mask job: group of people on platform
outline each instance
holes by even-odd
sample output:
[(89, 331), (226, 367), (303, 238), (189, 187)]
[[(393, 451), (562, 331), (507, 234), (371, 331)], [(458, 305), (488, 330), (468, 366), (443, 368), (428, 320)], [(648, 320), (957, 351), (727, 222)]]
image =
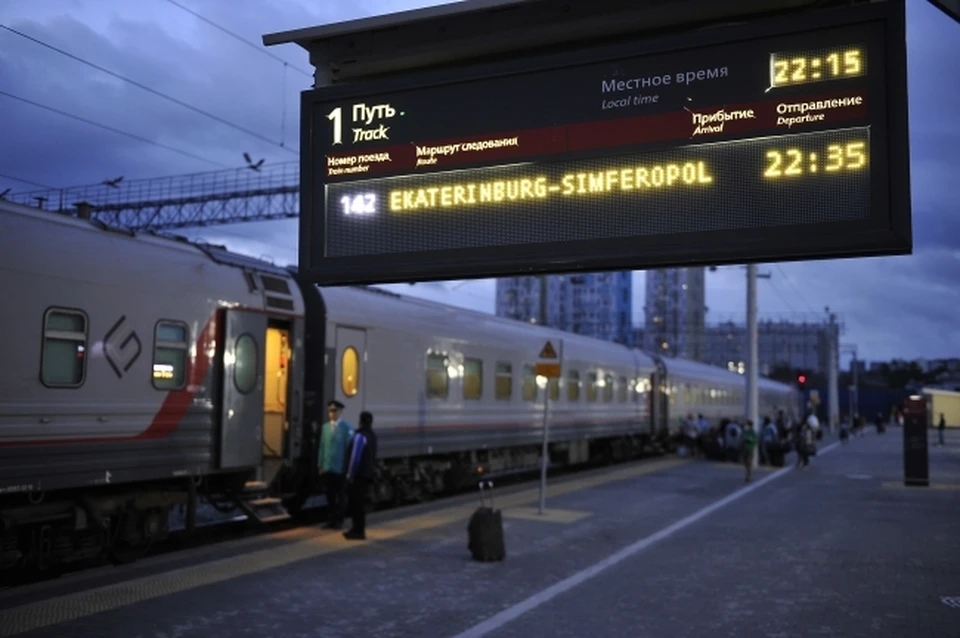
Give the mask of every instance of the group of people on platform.
[(723, 418), (718, 425), (711, 425), (702, 414), (695, 416), (691, 413), (682, 421), (680, 454), (720, 461), (724, 461), (744, 464), (746, 473), (745, 482), (752, 481), (753, 458), (756, 450), (761, 465), (784, 466), (786, 453), (797, 451), (797, 467), (807, 467), (810, 456), (816, 455), (816, 441), (823, 437), (819, 421), (814, 412), (810, 409), (804, 418), (796, 423), (780, 409), (774, 422), (768, 415), (764, 417), (759, 429), (755, 429), (753, 422), (747, 418), (742, 424), (735, 419)]
[(377, 437), (372, 427), (374, 418), (370, 412), (364, 411), (359, 414), (359, 428), (356, 429), (342, 418), (344, 406), (340, 401), (332, 400), (327, 405), (328, 420), (320, 427), (317, 460), (319, 476), (323, 484), (328, 506), (328, 520), (326, 527), (330, 529), (341, 529), (346, 511), (352, 516), (352, 527), (342, 535), (349, 540), (364, 540), (366, 536), (366, 496), (370, 485), (375, 476), (377, 453)]

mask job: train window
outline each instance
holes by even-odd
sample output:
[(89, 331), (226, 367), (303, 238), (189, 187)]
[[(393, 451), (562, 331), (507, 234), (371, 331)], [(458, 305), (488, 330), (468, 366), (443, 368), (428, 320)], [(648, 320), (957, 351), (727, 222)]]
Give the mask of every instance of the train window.
[(586, 402), (595, 402), (597, 399), (597, 372), (588, 372), (587, 375)]
[(161, 321), (156, 324), (155, 333), (152, 378), (153, 386), (159, 390), (173, 390), (182, 388), (186, 383), (186, 373), (188, 357), (188, 326), (182, 322)]
[(357, 350), (352, 346), (347, 346), (344, 350), (341, 356), (340, 374), (341, 390), (346, 397), (353, 397), (357, 395), (359, 391), (360, 360)]
[(623, 403), (627, 401), (628, 389), (628, 383), (626, 377), (620, 376), (617, 383), (617, 388), (618, 402)]
[(553, 377), (549, 379), (547, 388), (549, 393), (549, 397), (550, 401), (559, 401), (560, 397), (560, 378)]
[(236, 341), (235, 348), (234, 375), (234, 383), (238, 391), (247, 395), (255, 389), (259, 373), (259, 360), (257, 343), (252, 335), (246, 333), (239, 336)]
[(427, 354), (427, 365), (426, 394), (427, 398), (436, 398), (443, 399), (447, 398), (449, 390), (449, 375), (447, 367), (447, 358), (440, 354)]
[(464, 362), (463, 389), (463, 398), (469, 400), (479, 400), (482, 396), (482, 371), (483, 367), (482, 360), (473, 358), (466, 358)]
[(573, 370), (567, 373), (567, 400), (571, 402), (578, 402), (580, 397), (580, 376), (578, 371)]
[(536, 400), (538, 388), (536, 383), (535, 368), (531, 365), (523, 365), (522, 393), (523, 401), (534, 401)]
[(72, 310), (50, 309), (45, 314), (40, 378), (43, 384), (49, 387), (78, 387), (83, 384), (85, 373), (86, 345), (87, 339), (87, 316), (79, 311)]
[(614, 397), (614, 379), (613, 375), (608, 374), (604, 376), (603, 391), (603, 402), (612, 402)]
[(495, 394), (497, 400), (510, 400), (512, 396), (512, 364), (503, 362), (496, 363), (495, 384)]

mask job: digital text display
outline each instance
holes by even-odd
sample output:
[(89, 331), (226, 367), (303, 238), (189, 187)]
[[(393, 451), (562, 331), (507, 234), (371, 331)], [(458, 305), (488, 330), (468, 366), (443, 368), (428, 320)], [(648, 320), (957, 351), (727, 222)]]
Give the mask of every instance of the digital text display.
[(699, 145), (612, 157), (528, 163), (330, 184), (327, 189), (328, 232), (350, 234), (351, 240), (330, 247), (333, 257), (535, 243), (576, 241), (586, 235), (606, 239), (718, 230), (745, 229), (867, 219), (870, 210), (869, 129), (852, 129)]
[[(905, 111), (900, 72), (901, 58), (891, 59), (890, 33), (902, 30), (902, 6), (884, 3), (733, 29), (672, 40), (669, 48), (650, 41), (574, 51), (547, 58), (470, 69), (408, 82), (317, 90), (303, 106), (311, 134), (309, 183), (303, 185), (307, 211), (301, 222), (301, 263), (319, 281), (365, 282), (482, 276), (547, 269), (613, 268), (613, 254), (627, 268), (646, 268), (668, 261), (750, 260), (749, 246), (759, 246), (763, 238), (783, 243), (785, 257), (891, 253), (909, 250), (909, 188), (897, 152), (905, 152)], [(693, 238), (685, 254), (664, 252), (663, 245), (682, 246), (684, 237)], [(849, 235), (848, 247), (840, 247), (832, 226)], [(720, 245), (701, 244), (719, 231)]]

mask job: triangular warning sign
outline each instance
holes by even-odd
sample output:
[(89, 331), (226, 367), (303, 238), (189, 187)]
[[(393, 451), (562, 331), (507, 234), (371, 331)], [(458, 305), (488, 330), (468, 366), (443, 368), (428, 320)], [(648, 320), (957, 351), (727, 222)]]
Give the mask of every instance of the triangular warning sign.
[(540, 352), (539, 357), (541, 359), (556, 359), (557, 355), (552, 344), (548, 341)]

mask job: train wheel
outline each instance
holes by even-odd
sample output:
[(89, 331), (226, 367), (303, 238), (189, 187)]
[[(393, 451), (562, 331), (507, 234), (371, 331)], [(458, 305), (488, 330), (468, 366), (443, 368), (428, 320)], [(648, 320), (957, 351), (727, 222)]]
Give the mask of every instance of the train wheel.
[(371, 496), (370, 501), (378, 505), (392, 505), (396, 497), (396, 491), (389, 477), (383, 477), (382, 479), (375, 482), (371, 491)]
[(158, 524), (155, 519), (155, 512), (151, 511), (142, 512), (131, 508), (123, 511), (116, 521), (116, 534), (115, 539), (108, 551), (108, 558), (115, 564), (121, 565), (137, 561), (147, 554), (157, 533), (156, 528)]

